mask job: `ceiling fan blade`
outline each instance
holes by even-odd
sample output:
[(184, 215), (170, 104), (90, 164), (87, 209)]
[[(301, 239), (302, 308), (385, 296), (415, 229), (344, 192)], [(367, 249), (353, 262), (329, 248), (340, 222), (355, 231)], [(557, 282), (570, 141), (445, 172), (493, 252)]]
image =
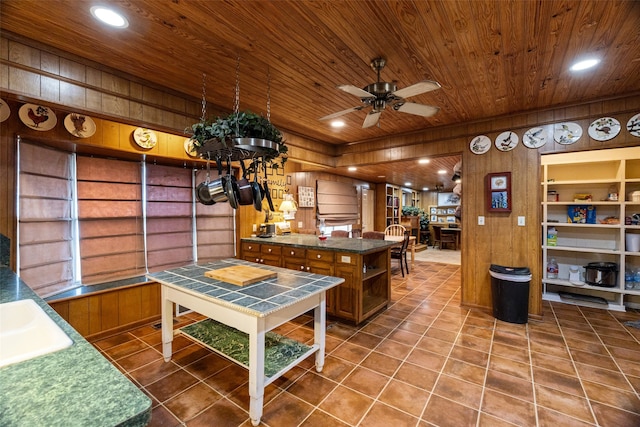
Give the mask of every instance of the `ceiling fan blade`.
[(429, 117), (435, 115), (439, 111), (438, 107), (408, 102), (404, 102), (393, 106), (394, 110), (410, 114), (417, 115), (425, 117)]
[(319, 120), (330, 120), (336, 118), (354, 111), (357, 111), (361, 110), (367, 106), (362, 105), (364, 106), (359, 106), (350, 108), (345, 110), (330, 114), (326, 116), (320, 118)]
[(381, 112), (377, 112), (373, 111), (366, 115), (362, 128), (367, 128), (375, 125), (378, 123)]
[(375, 98), (375, 95), (372, 94), (362, 89), (352, 85), (338, 85), (337, 88), (348, 93), (356, 96), (360, 98)]
[(401, 98), (406, 98), (427, 92), (438, 89), (442, 86), (435, 81), (425, 80), (412, 85), (402, 89), (397, 90), (392, 94)]

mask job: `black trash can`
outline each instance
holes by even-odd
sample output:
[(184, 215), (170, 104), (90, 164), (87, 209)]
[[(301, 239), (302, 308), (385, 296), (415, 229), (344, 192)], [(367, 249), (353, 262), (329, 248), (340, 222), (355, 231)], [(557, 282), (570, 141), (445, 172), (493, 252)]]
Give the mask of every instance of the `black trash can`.
[(529, 292), (531, 277), (530, 269), (526, 267), (507, 267), (492, 264), (489, 271), (491, 276), (492, 291), (493, 313), (494, 317), (505, 322), (523, 324), (528, 323), (528, 314)]

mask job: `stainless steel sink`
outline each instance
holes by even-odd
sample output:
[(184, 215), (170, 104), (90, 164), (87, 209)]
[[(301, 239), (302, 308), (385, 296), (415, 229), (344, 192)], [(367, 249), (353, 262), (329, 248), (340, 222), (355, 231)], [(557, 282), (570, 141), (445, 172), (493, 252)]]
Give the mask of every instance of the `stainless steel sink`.
[(0, 367), (24, 361), (69, 347), (74, 343), (66, 334), (46, 313), (34, 300), (27, 299), (0, 304)]

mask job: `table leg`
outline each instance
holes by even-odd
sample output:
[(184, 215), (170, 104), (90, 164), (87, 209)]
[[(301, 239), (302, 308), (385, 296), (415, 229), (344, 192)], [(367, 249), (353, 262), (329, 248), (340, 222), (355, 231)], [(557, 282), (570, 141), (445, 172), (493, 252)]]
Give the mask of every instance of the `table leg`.
[(264, 397), (264, 369), (265, 347), (265, 341), (264, 320), (258, 317), (249, 334), (249, 390), (250, 400), (249, 413), (252, 425), (255, 426), (259, 425), (263, 409)]
[(319, 346), (316, 352), (315, 359), (316, 372), (321, 372), (324, 366), (325, 346), (326, 322), (326, 292), (322, 292), (321, 299), (319, 305), (314, 308), (314, 343)]
[(165, 289), (164, 285), (161, 289), (161, 313), (162, 319), (161, 323), (162, 327), (162, 344), (164, 361), (166, 362), (170, 361), (172, 354), (173, 326), (173, 302), (167, 299), (165, 295)]

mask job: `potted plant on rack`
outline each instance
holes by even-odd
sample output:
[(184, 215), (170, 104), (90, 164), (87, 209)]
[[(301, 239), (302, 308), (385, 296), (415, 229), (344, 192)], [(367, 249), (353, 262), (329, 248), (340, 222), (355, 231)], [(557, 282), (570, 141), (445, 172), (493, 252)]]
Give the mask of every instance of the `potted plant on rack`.
[(277, 158), (281, 157), (280, 164), (272, 164), (272, 168), (277, 168), (286, 162), (288, 149), (281, 133), (268, 119), (261, 115), (248, 111), (242, 111), (237, 113), (233, 113), (225, 117), (218, 117), (212, 120), (204, 120), (194, 124), (185, 130), (191, 137), (195, 150), (203, 157), (208, 152), (212, 153), (236, 148), (250, 152), (259, 153), (262, 162), (266, 164), (271, 163)]
[(418, 228), (422, 231), (427, 231), (429, 224), (429, 219), (424, 210), (420, 208), (413, 206), (402, 206), (402, 215), (403, 219), (406, 218), (413, 228)]

